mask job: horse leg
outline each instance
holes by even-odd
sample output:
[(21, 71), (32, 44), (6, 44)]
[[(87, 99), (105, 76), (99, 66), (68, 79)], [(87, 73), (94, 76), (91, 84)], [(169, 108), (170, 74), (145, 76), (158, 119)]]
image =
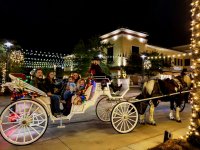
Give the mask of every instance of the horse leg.
[(181, 122), (180, 115), (180, 107), (182, 99), (181, 96), (177, 98), (176, 101), (176, 106), (177, 104), (176, 111), (176, 120), (177, 122)]
[(135, 105), (139, 113), (139, 123), (141, 124), (145, 124), (145, 112), (148, 105), (147, 103), (143, 102), (138, 102), (140, 103), (135, 103)]
[(144, 125), (145, 123), (145, 114), (140, 114), (139, 121), (140, 124)]
[(153, 103), (151, 101), (150, 103), (149, 116), (149, 124), (152, 125), (156, 125), (156, 122), (154, 120), (154, 110), (155, 108)]
[(177, 122), (181, 122), (180, 115), (180, 107), (177, 107), (176, 110), (176, 120)]
[(173, 97), (170, 101), (170, 111), (169, 116), (170, 120), (174, 120), (175, 119), (173, 113), (174, 105), (174, 101)]

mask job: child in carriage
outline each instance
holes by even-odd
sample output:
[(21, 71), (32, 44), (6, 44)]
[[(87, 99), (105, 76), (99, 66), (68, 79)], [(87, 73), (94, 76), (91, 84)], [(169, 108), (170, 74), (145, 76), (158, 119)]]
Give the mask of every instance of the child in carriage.
[(76, 88), (76, 84), (74, 82), (74, 77), (72, 76), (71, 75), (68, 79), (68, 84), (67, 82), (65, 93), (64, 91), (64, 96), (63, 97), (66, 102), (75, 94)]
[(84, 79), (80, 79), (78, 82), (77, 86), (76, 95), (75, 94), (72, 98), (72, 104), (77, 105), (81, 105), (86, 99), (85, 95), (84, 94), (86, 90), (86, 84)]

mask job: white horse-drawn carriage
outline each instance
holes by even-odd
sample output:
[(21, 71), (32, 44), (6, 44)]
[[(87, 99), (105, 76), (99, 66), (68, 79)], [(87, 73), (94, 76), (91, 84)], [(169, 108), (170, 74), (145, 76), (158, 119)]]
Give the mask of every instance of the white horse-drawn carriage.
[[(136, 108), (133, 104), (128, 102), (123, 99), (124, 95), (128, 92), (129, 88), (129, 79), (121, 79), (122, 84), (122, 88), (120, 92), (116, 95), (112, 95), (109, 87), (110, 81), (105, 77), (100, 77), (96, 78), (96, 84), (89, 87), (85, 92), (86, 96), (86, 101), (80, 105), (72, 105), (71, 109), (70, 114), (66, 116), (62, 116), (58, 118), (52, 115), (50, 104), (50, 98), (42, 91), (36, 88), (12, 75), (9, 75), (12, 80), (12, 82), (4, 84), (11, 89), (27, 91), (29, 93), (37, 93), (37, 96), (33, 98), (22, 98), (8, 105), (2, 112), (0, 116), (0, 132), (3, 138), (10, 143), (16, 145), (25, 145), (30, 144), (38, 140), (45, 132), (48, 126), (49, 119), (54, 122), (56, 121), (60, 121), (59, 128), (64, 127), (62, 123), (63, 120), (70, 120), (74, 114), (79, 114), (83, 113), (92, 106), (96, 105), (96, 113), (99, 119), (103, 121), (111, 121), (112, 125), (114, 129), (121, 133), (128, 133), (134, 129), (138, 121), (138, 113)], [(100, 80), (106, 80), (108, 81), (105, 87), (103, 89)]]
[[(107, 122), (111, 121), (112, 126), (117, 132), (122, 133), (127, 133), (132, 131), (136, 126), (138, 122), (139, 114), (136, 106), (137, 103), (166, 97), (188, 93), (191, 91), (185, 91), (168, 94), (149, 98), (137, 99), (134, 98), (124, 99), (124, 95), (129, 91), (129, 79), (119, 79), (122, 84), (122, 88), (117, 95), (112, 95), (109, 85), (110, 85), (110, 81), (105, 77), (95, 77), (95, 84), (89, 86), (85, 93), (86, 97), (86, 101), (80, 105), (76, 105), (72, 104), (70, 114), (66, 116), (56, 117), (52, 115), (51, 108), (50, 98), (42, 91), (36, 88), (12, 75), (9, 75), (12, 80), (12, 83), (7, 83), (3, 86), (8, 86), (12, 90), (18, 90), (20, 89), (29, 93), (37, 93), (37, 96), (33, 98), (24, 98), (18, 99), (7, 106), (2, 112), (0, 116), (0, 132), (5, 140), (12, 144), (19, 145), (25, 145), (30, 144), (38, 140), (45, 132), (48, 126), (49, 119), (54, 122), (57, 121), (61, 121), (57, 128), (63, 128), (63, 120), (69, 120), (76, 114), (80, 114), (85, 112), (89, 108), (96, 105), (96, 113), (98, 118), (102, 121)], [(103, 86), (102, 81), (108, 81)]]

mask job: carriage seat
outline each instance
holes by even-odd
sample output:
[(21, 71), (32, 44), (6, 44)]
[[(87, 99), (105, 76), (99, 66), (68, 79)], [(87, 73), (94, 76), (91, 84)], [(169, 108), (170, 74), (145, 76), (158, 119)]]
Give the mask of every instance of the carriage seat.
[(130, 80), (129, 78), (125, 79), (118, 79), (118, 83), (121, 84), (122, 84), (122, 86), (120, 90), (120, 91), (115, 92), (115, 94), (113, 93), (112, 95), (113, 97), (118, 96), (124, 96), (127, 92), (129, 90), (129, 86)]
[(95, 81), (95, 82), (100, 83), (103, 81), (106, 81), (108, 84), (110, 81), (110, 79), (108, 77), (104, 76), (93, 76), (93, 77)]

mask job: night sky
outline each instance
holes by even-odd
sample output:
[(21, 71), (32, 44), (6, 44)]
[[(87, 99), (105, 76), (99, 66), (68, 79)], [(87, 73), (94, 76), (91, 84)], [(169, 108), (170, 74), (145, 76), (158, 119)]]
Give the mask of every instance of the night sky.
[(189, 44), (190, 40), (190, 6), (191, 0), (112, 0), (106, 0), (108, 1), (100, 0), (62, 0), (64, 1), (56, 0), (0, 0), (0, 39), (16, 40), (23, 48), (32, 49), (38, 49), (64, 51), (70, 53), (74, 46), (80, 39), (84, 40), (96, 35), (101, 35), (112, 31), (122, 27), (137, 31), (141, 31), (149, 34), (148, 41), (149, 44), (160, 46), (168, 48), (174, 46)]

